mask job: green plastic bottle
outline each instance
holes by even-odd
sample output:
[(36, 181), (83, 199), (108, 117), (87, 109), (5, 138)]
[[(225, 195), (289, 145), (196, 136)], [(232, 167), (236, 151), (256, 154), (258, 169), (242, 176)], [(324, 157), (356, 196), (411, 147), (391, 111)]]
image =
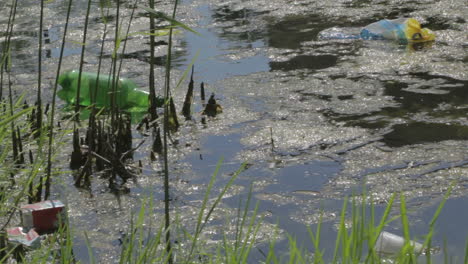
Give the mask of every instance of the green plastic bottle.
[[(81, 81), (80, 98), (79, 102), (81, 106), (91, 106), (91, 96), (90, 91), (94, 93), (97, 90), (95, 101), (97, 107), (102, 108), (108, 108), (111, 106), (112, 78), (111, 76), (102, 74), (99, 75), (99, 80), (96, 85), (98, 74), (87, 72), (82, 72)], [(144, 91), (138, 90), (136, 84), (132, 81), (128, 79), (120, 78), (117, 84), (115, 102), (120, 109), (130, 112), (142, 112), (148, 110), (149, 102), (149, 94)], [(58, 82), (62, 88), (58, 93), (59, 98), (72, 105), (76, 103), (76, 98), (78, 83), (79, 71), (73, 70), (60, 75)], [(162, 99), (158, 99), (158, 106), (162, 105)]]

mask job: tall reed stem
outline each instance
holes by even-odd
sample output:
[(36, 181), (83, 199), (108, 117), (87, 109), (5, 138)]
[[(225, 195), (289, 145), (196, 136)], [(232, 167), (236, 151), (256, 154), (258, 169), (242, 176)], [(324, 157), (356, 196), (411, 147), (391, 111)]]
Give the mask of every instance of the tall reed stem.
[[(149, 105), (149, 109), (151, 120), (152, 121), (156, 120), (158, 118), (156, 108), (156, 103), (155, 80), (155, 76), (154, 67), (153, 63), (155, 54), (154, 47), (155, 49), (155, 35), (154, 37), (155, 29), (155, 19), (154, 14), (150, 13), (150, 61), (149, 84), (150, 97), (149, 100), (150, 101)], [(149, 0), (149, 7), (154, 10), (154, 0)]]
[(117, 69), (117, 61), (119, 45), (119, 33), (120, 25), (119, 27), (120, 15), (120, 1), (117, 1), (116, 15), (115, 22), (114, 45), (113, 59), (112, 64), (112, 76), (111, 97), (111, 124), (112, 130), (113, 128), (118, 126), (115, 125), (116, 117), (116, 109), (117, 111), (116, 102), (116, 98), (118, 95), (118, 79), (116, 71)]
[[(10, 46), (16, 14), (17, 0), (14, 0), (10, 15), (7, 32), (7, 39), (5, 47), (3, 62), (5, 67), (5, 70), (8, 76), (8, 84), (9, 93), (8, 95), (9, 99), (10, 113), (13, 117), (13, 97), (11, 87), (10, 73), (11, 71), (11, 59)], [(12, 121), (11, 124), (12, 142), (13, 152), (13, 156), (15, 163), (18, 158), (18, 153), (16, 135), (14, 127), (14, 121)], [(3, 73), (1, 78), (3, 81)], [(3, 66), (2, 68), (2, 74), (3, 72)]]
[[(121, 54), (125, 54), (125, 52), (128, 41), (129, 34), (131, 26), (134, 16), (135, 11), (137, 6), (137, 1), (139, 0), (135, 0), (132, 10), (129, 20), (126, 33), (125, 36), (126, 36), (126, 40), (124, 43)], [(121, 57), (119, 63), (119, 67), (117, 73), (117, 75), (120, 79), (120, 74), (123, 63), (123, 57)]]
[(12, 6), (10, 10), (9, 19), (8, 18), (7, 28), (5, 36), (5, 40), (3, 46), (2, 53), (2, 57), (0, 63), (0, 100), (3, 96), (3, 78), (4, 68), (6, 71), (7, 67), (7, 58), (9, 53), (10, 47), (11, 34), (13, 30), (14, 20), (16, 12), (17, 1), (16, 0), (12, 0)]
[(4, 71), (8, 72), (9, 68), (8, 61), (9, 63), (10, 50), (10, 46), (11, 38), (13, 30), (14, 22), (16, 14), (17, 0), (12, 0), (12, 7), (11, 7), (8, 21), (7, 28), (5, 36), (5, 40), (3, 46), (2, 53), (2, 57), (0, 63), (0, 98), (2, 98), (3, 94), (3, 87)]
[(91, 0), (88, 0), (88, 2), (86, 14), (84, 27), (83, 34), (82, 46), (81, 53), (79, 69), (79, 73), (77, 86), (77, 90), (75, 108), (75, 129), (76, 127), (76, 123), (79, 123), (79, 118), (80, 102), (81, 82), (84, 60), (85, 49), (87, 38), (87, 32), (89, 20), (89, 16), (91, 4)]
[[(168, 152), (168, 136), (170, 132), (169, 122), (170, 108), (170, 79), (172, 52), (172, 44), (173, 28), (171, 27), (169, 31), (168, 48), (167, 53), (165, 81), (164, 92), (165, 101), (164, 110), (164, 138), (163, 142), (164, 148), (164, 183), (165, 221), (166, 243), (166, 250), (169, 256), (168, 262), (171, 264), (173, 263), (173, 256), (171, 251), (170, 230), (170, 223), (169, 184)], [(175, 0), (174, 5), (172, 16), (172, 19), (175, 19), (178, 4), (178, 0)]]
[[(39, 32), (38, 55), (38, 76), (37, 99), (36, 118), (36, 122), (35, 127), (37, 136), (40, 137), (42, 125), (42, 106), (41, 93), (42, 71), (42, 46), (43, 26), (43, 22), (44, 4), (44, 0), (40, 0), (40, 11)], [(40, 152), (40, 147), (39, 150)]]
[(53, 90), (51, 110), (49, 120), (49, 130), (50, 128), (49, 134), (48, 149), (47, 164), (47, 168), (45, 186), (44, 200), (48, 199), (50, 195), (50, 186), (52, 163), (52, 153), (54, 133), (54, 121), (56, 106), (56, 96), (58, 85), (58, 81), (61, 69), (61, 67), (66, 40), (66, 38), (71, 10), (73, 0), (69, 0), (66, 19), (60, 52), (59, 59), (55, 81)]
[[(98, 89), (92, 90), (92, 86), (89, 86), (89, 94), (91, 98), (91, 111), (89, 119), (89, 126), (88, 124), (89, 134), (88, 141), (87, 143), (89, 148), (87, 157), (89, 174), (91, 174), (92, 170), (92, 166), (91, 161), (92, 157), (92, 153), (96, 151), (96, 142), (94, 138), (96, 135), (96, 111), (97, 109), (95, 104), (96, 102), (97, 93)], [(103, 34), (101, 42), (101, 46), (100, 53), (98, 61), (97, 75), (95, 85), (95, 87), (98, 87), (100, 76), (102, 63), (102, 59), (104, 51), (105, 40), (107, 35), (107, 27), (108, 25), (106, 16), (108, 16), (110, 3), (101, 1), (100, 6), (102, 18), (104, 25)], [(105, 5), (107, 5), (107, 10), (105, 16), (103, 10)], [(89, 179), (85, 179), (85, 180), (89, 182)], [(86, 176), (89, 177), (89, 175)]]

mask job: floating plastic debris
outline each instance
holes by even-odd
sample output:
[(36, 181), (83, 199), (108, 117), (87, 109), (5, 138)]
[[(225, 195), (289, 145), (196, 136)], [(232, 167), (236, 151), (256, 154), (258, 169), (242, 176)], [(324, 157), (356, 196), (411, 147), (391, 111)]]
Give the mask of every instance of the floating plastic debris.
[(27, 232), (24, 232), (24, 231), (23, 227), (13, 227), (15, 228), (10, 228), (6, 230), (9, 244), (13, 246), (20, 245), (26, 246), (27, 247), (31, 249), (36, 249), (40, 247), (40, 243), (41, 239), (39, 235), (35, 230), (36, 229), (31, 229)]
[(419, 22), (413, 18), (400, 18), (398, 19), (390, 20), (384, 19), (368, 25), (361, 30), (359, 35), (342, 32), (343, 31), (336, 28), (325, 30), (319, 33), (319, 38), (324, 39), (353, 39), (376, 40), (395, 40), (404, 43), (409, 43), (433, 41), (435, 40), (435, 34), (430, 29), (422, 28)]
[(389, 20), (385, 19), (371, 24), (367, 26), (362, 29), (360, 35), (362, 39), (383, 39), (405, 41), (411, 42), (432, 41), (435, 39), (434, 33), (430, 30), (426, 28), (421, 28), (420, 23), (416, 19), (412, 18), (399, 18), (401, 19)]
[[(101, 74), (99, 76), (99, 80), (97, 74), (88, 72), (82, 72), (80, 87), (81, 85), (79, 103), (82, 106), (89, 106), (92, 104), (92, 100), (90, 92), (96, 94), (95, 102), (96, 106), (102, 108), (107, 108), (111, 107), (112, 80), (112, 76)], [(128, 79), (120, 78), (117, 83), (115, 100), (116, 106), (123, 110), (131, 112), (143, 112), (148, 110), (149, 102), (149, 95), (147, 92), (139, 90), (134, 82)], [(59, 98), (72, 105), (76, 103), (76, 99), (78, 83), (79, 71), (73, 70), (60, 75), (58, 82), (62, 88), (58, 93)], [(157, 98), (157, 107), (162, 106), (165, 101), (161, 98)]]
[[(401, 250), (403, 247), (405, 243), (405, 239), (402, 237), (388, 232), (382, 231), (377, 240), (374, 249), (378, 252), (384, 254), (398, 254)], [(423, 245), (419, 243), (414, 241), (410, 241), (410, 243), (413, 247), (414, 248), (414, 252), (421, 252), (423, 249)]]
[(20, 210), (22, 219), (23, 227), (27, 229), (34, 228), (39, 234), (51, 232), (55, 231), (59, 226), (59, 218), (61, 221), (65, 221), (66, 214), (65, 205), (61, 201), (55, 200), (46, 200), (38, 203), (23, 205)]

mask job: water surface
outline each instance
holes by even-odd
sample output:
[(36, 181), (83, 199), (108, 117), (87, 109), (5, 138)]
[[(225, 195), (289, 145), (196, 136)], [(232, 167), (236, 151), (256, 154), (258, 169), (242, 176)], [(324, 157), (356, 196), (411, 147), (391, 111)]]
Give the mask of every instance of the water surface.
[[(460, 259), (464, 254), (467, 216), (460, 212), (466, 202), (468, 148), (467, 29), (468, 10), (464, 1), (313, 1), (246, 1), (186, 0), (181, 3), (178, 17), (203, 35), (178, 34), (175, 41), (173, 87), (194, 56), (199, 53), (195, 66), (196, 88), (203, 80), (209, 93), (214, 92), (224, 113), (202, 125), (197, 88), (194, 120), (183, 124), (171, 153), (171, 194), (174, 213), (179, 214), (183, 227), (192, 227), (208, 181), (220, 159), (224, 158), (215, 192), (216, 194), (243, 162), (248, 162), (247, 170), (240, 175), (216, 212), (208, 233), (215, 244), (224, 230), (226, 216), (234, 220), (240, 199), (245, 200), (252, 184), (253, 203), (258, 202), (266, 223), (259, 236), (260, 241), (268, 240), (277, 221), (282, 234), (291, 233), (301, 241), (308, 241), (305, 226), (314, 226), (322, 213), (324, 222), (323, 243), (332, 251), (339, 214), (344, 198), (360, 191), (364, 184), (376, 203), (378, 218), (392, 194), (401, 192), (407, 196), (412, 236), (419, 240), (426, 233), (433, 212), (451, 183), (456, 185), (437, 226), (433, 244), (442, 247), (446, 240), (449, 254)], [(134, 159), (143, 161), (144, 171), (136, 183), (128, 183), (129, 193), (117, 195), (110, 192), (106, 179), (96, 176), (91, 191), (78, 190), (71, 185), (71, 175), (63, 174), (62, 191), (56, 190), (57, 197), (64, 200), (70, 208), (70, 218), (78, 233), (76, 253), (84, 259), (87, 255), (81, 232), (87, 230), (99, 259), (114, 262), (132, 212), (138, 209), (140, 199), (153, 195), (155, 211), (151, 218), (162, 222), (162, 191), (161, 164), (149, 161), (149, 145), (145, 143)], [(401, 45), (392, 42), (352, 40), (322, 40), (317, 37), (320, 31), (334, 27), (352, 31), (381, 18), (414, 17), (436, 32), (437, 38), (433, 44), (421, 46)], [(36, 18), (28, 14), (38, 9), (28, 2), (22, 3), (18, 16), (18, 28), (13, 39), (14, 86), (19, 90), (36, 89), (37, 55), (37, 33)], [(59, 1), (47, 4), (45, 24), (49, 38), (44, 49), (45, 96), (50, 96), (50, 84), (54, 77), (63, 24), (65, 4)], [(136, 35), (129, 38), (122, 75), (135, 80), (143, 89), (147, 89), (149, 54), (148, 37)], [(85, 69), (92, 72), (97, 65), (102, 29), (100, 14), (92, 14)], [(69, 36), (75, 42), (81, 39), (85, 1), (76, 1)], [(73, 69), (77, 64), (81, 47), (71, 42), (67, 44), (64, 69)], [(160, 41), (157, 50), (157, 82), (162, 83), (166, 44)], [(135, 32), (145, 30), (148, 22), (143, 10), (139, 10), (131, 30)], [(386, 231), (402, 234), (400, 223), (395, 220)], [(105, 58), (110, 59), (113, 35), (108, 34)], [(174, 91), (177, 103), (182, 103), (185, 87)], [(132, 5), (123, 6), (122, 17), (128, 19)], [(148, 137), (134, 131), (134, 144)], [(160, 3), (159, 8), (170, 13), (170, 3)], [(69, 153), (62, 153), (58, 159), (66, 162)], [(252, 254), (252, 261), (261, 260), (261, 254)], [(6, 23), (3, 10), (0, 27)], [(442, 254), (437, 254), (435, 260), (442, 260)], [(391, 212), (398, 215), (398, 205)], [(285, 239), (279, 245), (285, 249)]]

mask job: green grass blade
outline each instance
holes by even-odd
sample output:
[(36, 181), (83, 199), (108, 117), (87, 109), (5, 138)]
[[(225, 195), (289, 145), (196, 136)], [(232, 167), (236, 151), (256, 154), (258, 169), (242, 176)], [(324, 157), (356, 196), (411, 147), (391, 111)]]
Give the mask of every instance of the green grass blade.
[(465, 248), (465, 250), (464, 263), (468, 263), (468, 237), (467, 237), (466, 241), (467, 240)]
[(192, 240), (192, 244), (191, 248), (187, 257), (186, 263), (188, 263), (192, 256), (197, 243), (198, 236), (201, 231), (202, 227), (202, 223), (203, 217), (209, 197), (210, 194), (216, 178), (220, 168), (223, 161), (222, 157), (218, 162), (216, 166), (215, 170), (206, 189), (204, 198), (198, 215), (196, 228), (195, 229), (195, 233)]
[[(255, 208), (251, 217), (250, 221), (244, 242), (239, 255), (239, 259), (243, 258), (244, 263), (246, 261), (247, 257), (248, 256), (251, 249), (252, 244), (253, 244), (257, 234), (260, 224), (255, 225), (255, 222), (258, 211), (259, 204), (257, 201)], [(254, 230), (252, 233), (252, 229)]]
[(374, 232), (369, 234), (370, 238), (369, 239), (369, 252), (366, 258), (366, 262), (367, 264), (370, 259), (372, 262), (375, 260), (376, 256), (374, 249), (378, 237), (387, 223), (387, 220), (391, 211), (394, 202), (397, 194), (393, 194), (388, 203), (378, 226), (377, 227)]
[(11, 115), (0, 121), (0, 128), (3, 128), (4, 126), (8, 126), (12, 123), (11, 122), (24, 115), (31, 112), (34, 107), (30, 107)]
[(201, 36), (201, 34), (184, 24), (170, 17), (162, 12), (156, 11), (148, 7), (142, 6), (140, 6), (140, 8), (154, 15), (156, 19), (157, 18), (162, 19), (168, 22), (173, 26), (176, 26), (182, 28), (195, 34)]
[[(429, 230), (422, 248), (423, 251), (426, 249), (426, 262), (429, 264), (431, 263), (431, 254), (432, 238), (434, 231), (435, 224), (446, 202), (450, 195), (454, 185), (454, 183), (450, 185), (443, 198), (432, 218), (429, 224)], [(419, 252), (420, 254), (424, 252), (420, 252)]]
[(93, 264), (96, 263), (95, 260), (93, 253), (93, 252), (86, 230), (84, 233), (86, 245), (88, 250), (89, 259), (89, 263)]
[(344, 200), (342, 209), (340, 217), (340, 226), (337, 234), (337, 238), (335, 242), (335, 246), (332, 263), (337, 263), (338, 253), (340, 245), (341, 240), (346, 240), (344, 232), (345, 234), (346, 232), (345, 219), (347, 207), (347, 198), (344, 199)]
[(309, 226), (307, 229), (310, 237), (314, 246), (315, 251), (314, 256), (314, 264), (320, 263), (324, 263), (323, 256), (324, 251), (321, 251), (320, 246), (321, 226), (323, 219), (323, 210), (319, 217), (319, 220), (317, 224), (315, 236)]
[(246, 203), (244, 209), (242, 217), (239, 218), (240, 222), (238, 222), (236, 232), (235, 250), (236, 254), (238, 252), (238, 248), (241, 242), (241, 239), (243, 235), (243, 228), (245, 224), (246, 218), (247, 220), (247, 215), (251, 199), (252, 192), (253, 188), (253, 184), (251, 184), (250, 189), (248, 194)]
[(186, 78), (189, 72), (192, 68), (192, 67), (197, 59), (200, 53), (200, 49), (199, 51), (198, 49), (195, 55), (192, 59), (190, 63), (186, 68), (178, 82), (175, 89), (179, 88), (182, 83)]
[(217, 206), (219, 202), (220, 202), (224, 195), (233, 183), (234, 181), (241, 172), (244, 171), (245, 168), (247, 163), (243, 162), (245, 163), (242, 163), (240, 168), (233, 174), (228, 182), (218, 196), (216, 200), (213, 204), (205, 218), (205, 221), (203, 222), (202, 229), (206, 224), (212, 213)]

